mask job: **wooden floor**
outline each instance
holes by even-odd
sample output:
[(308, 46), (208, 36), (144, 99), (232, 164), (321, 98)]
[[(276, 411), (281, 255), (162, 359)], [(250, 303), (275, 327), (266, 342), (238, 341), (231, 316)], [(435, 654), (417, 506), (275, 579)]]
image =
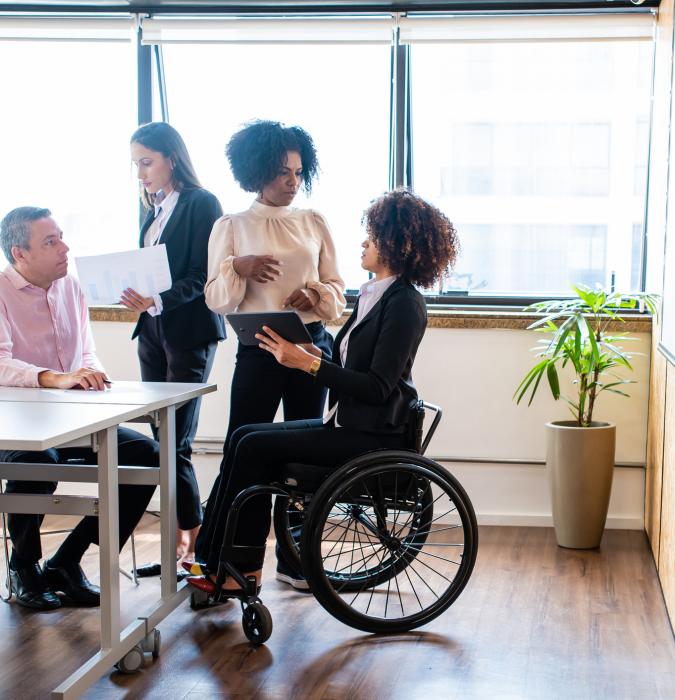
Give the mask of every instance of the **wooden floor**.
[[(250, 648), (241, 631), (239, 607), (234, 604), (195, 613), (185, 604), (160, 625), (163, 643), (161, 657), (131, 677), (112, 672), (95, 685), (84, 697), (101, 699), (134, 698), (281, 698), (370, 699), (399, 698), (610, 699), (675, 698), (675, 644), (644, 533), (633, 531), (607, 531), (600, 551), (564, 550), (556, 546), (552, 529), (483, 527), (475, 573), (464, 592), (449, 611), (422, 630), (401, 636), (379, 637), (362, 634), (335, 621), (309, 595), (296, 592), (273, 579), (273, 551), (269, 553), (262, 597), (274, 616), (275, 631), (265, 647)], [(0, 604), (0, 697), (14, 700), (42, 698), (97, 648), (97, 610), (63, 609), (49, 613), (32, 613), (14, 604)], [(156, 581), (145, 579), (138, 588), (122, 579), (124, 621), (131, 620), (155, 590)], [(140, 562), (153, 559), (158, 552), (156, 520), (147, 515), (137, 536)], [(85, 569), (96, 579), (97, 560), (95, 551), (85, 556)], [(62, 527), (73, 519), (47, 518), (47, 527)], [(55, 548), (60, 536), (44, 537), (47, 552)]]

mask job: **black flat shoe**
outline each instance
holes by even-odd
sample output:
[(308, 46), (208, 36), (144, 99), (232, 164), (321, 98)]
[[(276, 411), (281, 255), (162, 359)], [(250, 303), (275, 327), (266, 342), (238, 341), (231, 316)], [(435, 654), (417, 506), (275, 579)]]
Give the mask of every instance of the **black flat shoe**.
[(141, 578), (159, 576), (161, 573), (161, 563), (148, 563), (136, 568), (135, 572), (136, 572), (137, 577)]
[[(161, 576), (161, 563), (149, 563), (135, 569), (138, 578)], [(187, 571), (179, 570), (176, 572), (177, 582), (180, 582), (191, 574)]]
[(47, 585), (42, 572), (38, 563), (31, 566), (17, 569), (10, 568), (11, 585), (18, 604), (24, 607), (39, 611), (53, 610), (61, 607), (61, 601)]
[(86, 577), (79, 563), (70, 563), (60, 567), (52, 567), (49, 560), (44, 562), (43, 571), (44, 575), (53, 590), (62, 592), (67, 599), (77, 606), (90, 607), (100, 606), (100, 591), (99, 587), (91, 583)]

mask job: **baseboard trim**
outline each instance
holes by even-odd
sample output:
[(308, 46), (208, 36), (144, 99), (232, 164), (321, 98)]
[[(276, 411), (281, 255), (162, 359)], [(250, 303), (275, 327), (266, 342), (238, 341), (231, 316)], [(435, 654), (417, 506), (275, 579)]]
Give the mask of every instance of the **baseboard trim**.
[[(553, 520), (551, 515), (543, 514), (519, 514), (511, 513), (507, 514), (491, 513), (484, 513), (476, 512), (479, 525), (494, 526), (518, 526), (541, 527), (553, 527)], [(640, 530), (644, 530), (644, 523), (641, 518), (633, 517), (622, 517), (612, 516), (607, 518), (606, 529), (617, 529)]]

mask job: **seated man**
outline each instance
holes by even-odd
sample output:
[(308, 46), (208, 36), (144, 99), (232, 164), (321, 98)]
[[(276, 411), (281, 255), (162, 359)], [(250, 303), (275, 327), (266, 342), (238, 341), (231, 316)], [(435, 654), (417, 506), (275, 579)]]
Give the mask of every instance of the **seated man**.
[[(20, 207), (10, 212), (0, 223), (0, 244), (10, 264), (0, 275), (0, 386), (104, 390), (109, 381), (96, 355), (90, 328), (86, 303), (77, 281), (67, 275), (68, 251), (61, 231), (46, 208)], [(9, 514), (8, 525), (13, 547), (10, 563), (10, 575), (19, 605), (39, 610), (58, 608), (62, 603), (54, 592), (62, 592), (74, 605), (93, 606), (100, 604), (100, 590), (86, 579), (79, 563), (90, 544), (98, 542), (98, 517), (88, 516), (82, 519), (51, 558), (40, 568), (41, 548), (39, 531), (44, 515)], [(154, 486), (121, 485), (119, 489), (119, 543), (123, 545), (140, 519), (154, 491)], [(120, 464), (158, 467), (159, 452), (156, 442), (132, 430), (118, 428), (118, 455)], [(93, 451), (87, 448), (62, 448), (42, 452), (0, 451), (0, 461), (58, 464), (74, 458), (83, 458), (90, 463), (97, 461)], [(11, 481), (7, 482), (6, 493), (51, 494), (56, 490), (57, 482)]]

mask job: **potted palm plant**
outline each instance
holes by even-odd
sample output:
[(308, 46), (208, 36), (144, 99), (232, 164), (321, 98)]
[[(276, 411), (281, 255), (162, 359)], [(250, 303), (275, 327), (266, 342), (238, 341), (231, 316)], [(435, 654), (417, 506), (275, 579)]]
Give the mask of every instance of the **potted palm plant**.
[[(635, 339), (624, 333), (610, 332), (610, 325), (625, 321), (620, 314), (625, 309), (647, 308), (652, 314), (656, 314), (657, 296), (648, 294), (618, 294), (580, 285), (573, 287), (575, 295), (572, 299), (544, 301), (529, 305), (525, 310), (545, 315), (527, 327), (543, 335), (534, 349), (538, 360), (521, 381), (513, 396), (518, 404), (528, 396), (530, 405), (544, 377), (555, 400), (563, 398), (569, 406), (573, 419), (547, 423), (547, 465), (556, 538), (560, 546), (584, 549), (598, 547), (604, 530), (610, 496), (615, 458), (615, 424), (593, 420), (596, 403), (601, 393), (608, 392), (627, 396), (623, 388), (634, 381), (617, 374), (615, 370), (632, 370), (631, 355), (618, 344)], [(571, 368), (573, 391), (564, 396), (560, 387), (560, 371), (564, 368)]]

